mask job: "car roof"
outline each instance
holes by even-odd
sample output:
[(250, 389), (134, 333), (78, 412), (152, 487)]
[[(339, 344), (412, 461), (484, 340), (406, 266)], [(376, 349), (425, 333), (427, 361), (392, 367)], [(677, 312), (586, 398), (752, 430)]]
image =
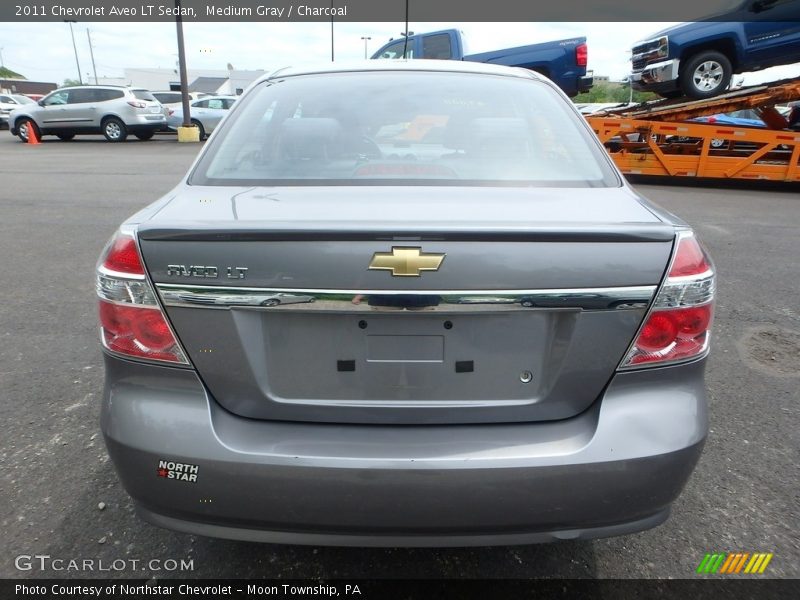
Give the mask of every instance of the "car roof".
[(141, 90), (146, 91), (150, 91), (143, 88), (133, 88), (129, 86), (107, 85), (99, 84), (101, 85), (87, 84), (89, 85), (65, 86), (61, 87), (52, 91), (58, 91), (74, 89), (107, 89), (128, 91)]
[(265, 81), (277, 77), (286, 77), (303, 75), (350, 72), (387, 72), (391, 71), (420, 72), (469, 73), (495, 75), (544, 80), (539, 74), (528, 69), (465, 61), (424, 59), (378, 59), (349, 62), (323, 63), (318, 65), (295, 67), (287, 66), (259, 78), (257, 82)]

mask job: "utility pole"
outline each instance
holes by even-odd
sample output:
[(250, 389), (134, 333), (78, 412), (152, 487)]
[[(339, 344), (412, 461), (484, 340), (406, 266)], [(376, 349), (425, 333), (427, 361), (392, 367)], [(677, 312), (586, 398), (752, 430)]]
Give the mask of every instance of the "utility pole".
[(79, 82), (82, 86), (83, 84), (81, 70), (79, 62), (77, 48), (74, 36), (73, 23), (77, 23), (77, 21), (71, 20), (65, 21), (69, 24), (72, 40), (76, 63), (78, 74)]
[(331, 12), (331, 61), (334, 62), (334, 20), (333, 11), (334, 5), (333, 0), (331, 0), (330, 4)]
[(175, 0), (177, 37), (179, 70), (180, 74), (182, 102), (183, 116), (183, 127), (188, 128), (192, 126), (188, 90), (188, 77), (187, 73), (183, 31), (181, 9), (181, 0)]
[(361, 38), (364, 42), (364, 59), (367, 59), (368, 55), (368, 41), (371, 40), (371, 37), (367, 37), (363, 36)]
[(0, 68), (4, 68), (4, 63), (2, 55), (2, 50), (4, 49), (0, 47)]
[(90, 31), (88, 28), (86, 30), (88, 41), (94, 76), (95, 84), (96, 85), (98, 84), (98, 80), (95, 63), (93, 52), (92, 39), (91, 41)]

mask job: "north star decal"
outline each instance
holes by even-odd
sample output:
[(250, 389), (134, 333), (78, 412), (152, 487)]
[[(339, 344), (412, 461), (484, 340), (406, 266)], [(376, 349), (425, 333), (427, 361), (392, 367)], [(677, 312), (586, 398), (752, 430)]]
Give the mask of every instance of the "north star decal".
[(199, 470), (199, 466), (186, 463), (177, 463), (172, 461), (160, 460), (158, 465), (157, 474), (160, 477), (182, 481), (193, 482), (197, 482), (197, 474)]

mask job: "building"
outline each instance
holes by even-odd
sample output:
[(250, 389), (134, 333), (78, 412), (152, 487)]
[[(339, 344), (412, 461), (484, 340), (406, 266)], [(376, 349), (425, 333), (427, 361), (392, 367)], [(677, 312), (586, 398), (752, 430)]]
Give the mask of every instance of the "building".
[(22, 78), (0, 78), (0, 92), (11, 94), (29, 94), (42, 95), (47, 94), (58, 87), (56, 83), (32, 81)]
[[(264, 70), (248, 70), (222, 69), (218, 70), (206, 69), (191, 69), (187, 71), (189, 86), (189, 91), (212, 94), (233, 95), (241, 93), (247, 86), (260, 76), (264, 74)], [(98, 77), (98, 85), (120, 85), (143, 88), (151, 90), (180, 90), (180, 78), (177, 69), (151, 68), (125, 68), (123, 77)]]
[(593, 81), (594, 85), (600, 85), (604, 86), (608, 88), (618, 88), (627, 85), (627, 81), (611, 81), (609, 76), (601, 75), (593, 75)]

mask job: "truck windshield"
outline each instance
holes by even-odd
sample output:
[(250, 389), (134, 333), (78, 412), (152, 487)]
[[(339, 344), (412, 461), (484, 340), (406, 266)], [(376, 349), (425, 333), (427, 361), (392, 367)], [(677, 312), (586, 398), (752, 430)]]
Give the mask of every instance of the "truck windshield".
[(548, 84), (527, 78), (466, 73), (392, 71), (336, 73), (295, 76), (265, 82), (246, 95), (223, 125), (194, 170), (189, 183), (203, 185), (518, 185), (587, 187), (620, 185), (597, 141), (566, 100)]

